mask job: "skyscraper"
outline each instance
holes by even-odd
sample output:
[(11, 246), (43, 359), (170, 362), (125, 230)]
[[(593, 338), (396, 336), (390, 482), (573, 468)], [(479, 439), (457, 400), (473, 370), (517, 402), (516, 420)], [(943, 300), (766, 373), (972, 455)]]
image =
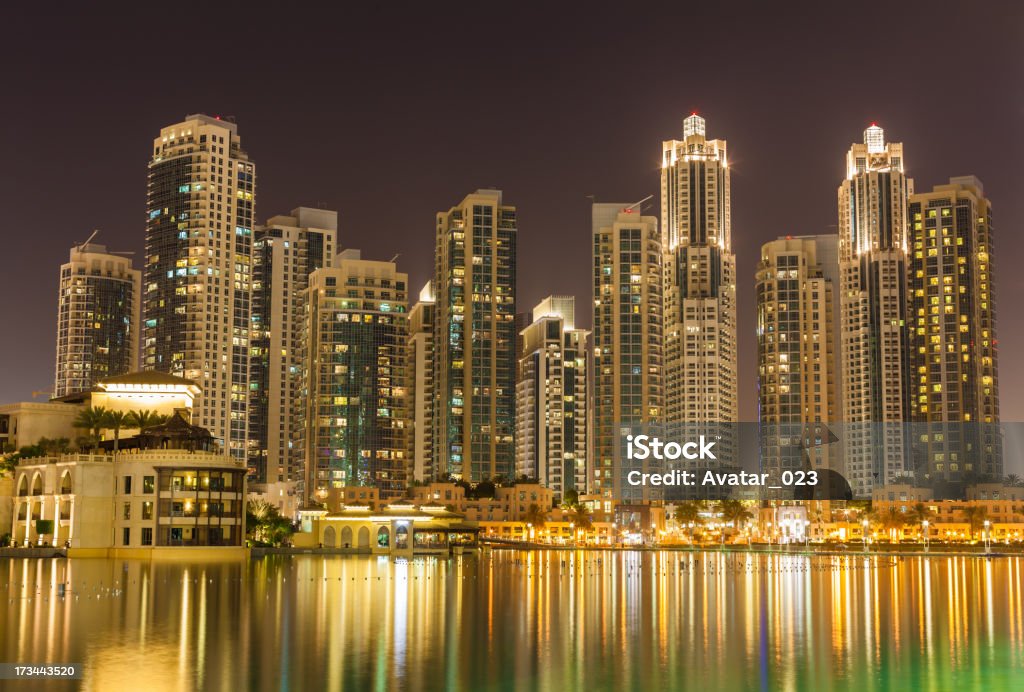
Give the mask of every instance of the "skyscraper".
[(407, 308), (407, 274), (399, 272), (393, 262), (363, 260), (358, 249), (339, 253), (331, 267), (316, 270), (309, 276), (308, 307), (302, 351), (307, 355), (303, 369), (301, 398), (305, 405), (302, 413), (300, 438), (306, 461), (305, 493), (308, 502), (330, 487), (371, 486), (378, 488), (382, 498), (400, 497), (407, 485), (405, 363), (408, 335)]
[(863, 143), (853, 144), (846, 157), (846, 175), (838, 190), (839, 232), (842, 388), (847, 458), (847, 477), (856, 496), (869, 497), (872, 487), (884, 484), (907, 471), (906, 422), (909, 418), (909, 402), (906, 395), (909, 358), (906, 327), (907, 201), (913, 190), (913, 181), (906, 177), (902, 143), (885, 143), (883, 130), (874, 124), (865, 130)]
[(69, 261), (61, 266), (58, 302), (56, 365), (54, 396), (59, 397), (90, 389), (97, 380), (134, 371), (137, 367), (138, 359), (141, 272), (133, 268), (129, 257), (108, 253), (105, 246), (88, 242), (71, 248)]
[(516, 475), (534, 478), (553, 491), (556, 500), (560, 500), (564, 492), (571, 489), (583, 494), (587, 491), (588, 417), (587, 381), (588, 365), (587, 330), (574, 328), (574, 298), (570, 296), (550, 296), (535, 307), (532, 313), (533, 322), (521, 331), (523, 346), (520, 356), (517, 388)]
[(437, 213), (434, 286), (436, 301), (435, 341), (434, 474), (451, 475), (474, 483), (498, 476), (511, 477), (514, 471), (514, 415), (516, 348), (515, 320), (517, 219), (515, 207), (504, 204), (500, 190), (478, 190), (447, 211)]
[(593, 456), (590, 491), (620, 498), (623, 478), (617, 463), (621, 427), (661, 421), (664, 406), (662, 337), (663, 323), (662, 241), (656, 218), (639, 214), (638, 204), (596, 203), (592, 207), (594, 377), (593, 382)]
[(249, 465), (250, 483), (259, 490), (275, 483), (297, 483), (302, 481), (304, 465), (301, 450), (294, 447), (293, 440), (302, 364), (304, 356), (301, 346), (309, 275), (315, 270), (331, 266), (337, 246), (337, 211), (298, 207), (289, 214), (271, 217), (264, 225), (256, 227), (253, 245), (253, 272), (252, 331), (250, 347), (249, 427), (250, 445)]
[(435, 478), (433, 467), (434, 461), (433, 424), (435, 396), (434, 378), (434, 340), (436, 308), (432, 282), (428, 282), (421, 290), (418, 301), (410, 308), (408, 350), (406, 360), (408, 408), (412, 430), (408, 433), (409, 449), (408, 458), (412, 479), (421, 482), (427, 482)]
[(252, 270), (252, 239), (255, 198), (255, 167), (242, 148), (235, 123), (204, 115), (190, 115), (183, 121), (163, 128), (155, 139), (148, 171), (146, 238), (143, 305), (143, 367), (184, 377), (198, 383), (203, 391), (193, 413), (193, 423), (209, 429), (231, 455), (243, 460), (247, 456), (250, 314)]
[(665, 421), (672, 423), (738, 422), (738, 414), (735, 258), (731, 249), (730, 174), (725, 140), (706, 140), (704, 119), (694, 113), (683, 121), (683, 139), (662, 142), (661, 204), (664, 263), (665, 345)]
[(929, 481), (963, 482), (966, 476), (1002, 476), (1001, 443), (998, 430), (999, 412), (991, 205), (979, 180), (972, 176), (951, 178), (949, 184), (936, 186), (932, 191), (911, 195), (909, 204), (911, 256), (910, 263), (910, 347), (913, 383), (912, 402), (915, 460)]
[[(823, 258), (835, 259), (838, 237), (834, 235), (783, 237), (763, 245), (756, 276), (758, 364), (758, 407), (763, 471), (842, 469), (842, 460), (836, 446), (829, 444), (830, 423), (839, 423), (835, 343), (834, 284), (823, 264)], [(803, 440), (816, 440), (813, 445)]]

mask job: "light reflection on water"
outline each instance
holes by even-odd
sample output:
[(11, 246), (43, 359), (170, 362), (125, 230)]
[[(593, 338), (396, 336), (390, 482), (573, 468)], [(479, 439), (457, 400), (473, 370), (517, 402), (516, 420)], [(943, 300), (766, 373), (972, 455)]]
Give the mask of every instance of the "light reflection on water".
[[(497, 552), (449, 559), (417, 558), (407, 562), (371, 557), (269, 557), (246, 563), (190, 565), (113, 560), (0, 559), (0, 662), (84, 663), (85, 677), (77, 686), (89, 690), (294, 689), (393, 690), (481, 689), (598, 690), (609, 689), (924, 690), (1017, 688), (1024, 665), (1023, 559), (818, 557), (708, 553)], [(6, 683), (13, 689), (74, 689), (77, 683), (32, 684)], [(66, 579), (71, 585), (67, 598), (57, 598), (57, 584)]]

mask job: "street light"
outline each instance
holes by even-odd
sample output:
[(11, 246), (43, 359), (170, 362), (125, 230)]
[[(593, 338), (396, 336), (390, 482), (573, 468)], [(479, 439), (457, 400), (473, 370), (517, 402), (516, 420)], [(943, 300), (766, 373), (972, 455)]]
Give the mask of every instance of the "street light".
[(922, 521), (924, 541), (924, 547), (926, 553), (929, 549), (929, 521), (926, 519)]
[(989, 520), (984, 520), (984, 539), (985, 549), (986, 553), (990, 551), (990, 528), (991, 524)]
[(809, 520), (804, 520), (804, 527), (805, 551), (808, 547), (809, 541), (809, 527), (811, 523)]
[(868, 532), (869, 522), (866, 518), (861, 521), (862, 527), (862, 531), (863, 549), (865, 553), (868, 551)]

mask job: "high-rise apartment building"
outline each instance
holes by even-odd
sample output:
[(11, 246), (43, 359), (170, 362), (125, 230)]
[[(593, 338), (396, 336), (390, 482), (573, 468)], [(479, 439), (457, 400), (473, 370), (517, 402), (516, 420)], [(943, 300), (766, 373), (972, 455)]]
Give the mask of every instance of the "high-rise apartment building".
[(271, 217), (265, 224), (255, 228), (253, 247), (252, 315), (251, 320), (249, 410), (249, 476), (251, 486), (263, 491), (275, 483), (300, 483), (303, 479), (304, 460), (300, 449), (296, 449), (292, 438), (299, 404), (298, 396), (303, 358), (302, 337), (309, 275), (315, 270), (331, 266), (337, 247), (337, 211), (298, 207), (289, 214)]
[(910, 289), (910, 345), (912, 381), (911, 398), (916, 472), (927, 474), (929, 480), (962, 483), (966, 477), (1002, 476), (1001, 441), (998, 428), (999, 414), (991, 205), (979, 180), (969, 176), (951, 178), (949, 184), (936, 186), (932, 191), (911, 195), (909, 205), (911, 255), (909, 265)]
[(130, 258), (108, 252), (105, 246), (88, 242), (71, 248), (69, 261), (61, 266), (58, 302), (56, 369), (54, 396), (59, 397), (88, 390), (100, 379), (137, 370), (138, 357), (141, 272), (133, 268)]
[(574, 326), (574, 298), (570, 296), (550, 296), (537, 305), (532, 312), (532, 322), (521, 331), (522, 343), (517, 384), (516, 475), (532, 478), (553, 491), (556, 500), (560, 500), (564, 492), (571, 489), (583, 494), (587, 491), (588, 417), (588, 399), (587, 384), (588, 362), (587, 331)]
[(437, 214), (434, 286), (436, 302), (435, 338), (434, 474), (449, 475), (474, 483), (499, 476), (511, 478), (515, 467), (514, 424), (516, 349), (515, 317), (517, 220), (515, 207), (503, 203), (501, 190), (478, 190), (447, 211)]
[(906, 323), (907, 295), (907, 199), (913, 191), (913, 181), (906, 176), (902, 143), (886, 143), (883, 130), (874, 124), (865, 131), (863, 143), (854, 143), (846, 156), (846, 177), (838, 188), (840, 280), (841, 384), (845, 420), (846, 472), (855, 496), (868, 497), (873, 487), (884, 484), (907, 471), (907, 444), (905, 422), (910, 418), (907, 393), (909, 354)]
[(642, 215), (632, 204), (598, 203), (592, 206), (593, 296), (593, 458), (589, 491), (619, 498), (623, 482), (619, 455), (621, 427), (662, 421), (663, 412), (663, 320), (662, 241), (656, 217)]
[(407, 275), (398, 271), (394, 262), (363, 260), (358, 250), (345, 250), (335, 258), (333, 266), (316, 270), (309, 276), (308, 307), (302, 352), (306, 354), (300, 396), (304, 404), (296, 443), (301, 444), (306, 461), (305, 499), (319, 500), (327, 489), (350, 486), (376, 486), (382, 499), (402, 496), (407, 486), (406, 433), (408, 427), (405, 364), (408, 337), (407, 306)]
[(203, 391), (193, 414), (193, 423), (210, 430), (232, 456), (243, 460), (247, 457), (253, 217), (256, 191), (255, 166), (242, 149), (235, 123), (204, 115), (190, 115), (183, 121), (163, 128), (155, 140), (148, 168), (146, 250), (143, 284), (143, 368), (177, 375), (197, 382)]
[(427, 482), (435, 478), (433, 467), (434, 459), (433, 424), (435, 396), (434, 379), (434, 346), (436, 307), (432, 281), (428, 282), (420, 292), (419, 299), (409, 311), (409, 331), (408, 350), (406, 359), (408, 408), (412, 430), (407, 434), (410, 445), (408, 456), (412, 479), (419, 482)]
[(842, 459), (837, 446), (829, 443), (831, 423), (839, 423), (835, 342), (834, 283), (822, 261), (826, 258), (835, 260), (838, 235), (783, 237), (764, 244), (756, 274), (758, 369), (758, 408), (762, 471), (809, 470), (831, 469), (842, 473)]
[(736, 278), (736, 263), (731, 244), (730, 174), (725, 140), (707, 140), (705, 119), (693, 113), (683, 121), (683, 139), (662, 142), (661, 204), (664, 263), (665, 347), (665, 421), (671, 423), (738, 422)]

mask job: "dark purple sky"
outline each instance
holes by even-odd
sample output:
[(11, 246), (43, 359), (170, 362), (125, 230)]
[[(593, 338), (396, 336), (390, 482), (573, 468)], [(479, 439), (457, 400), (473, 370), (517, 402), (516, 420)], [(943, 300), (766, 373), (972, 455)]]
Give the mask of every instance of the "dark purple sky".
[(660, 142), (680, 134), (682, 117), (696, 109), (708, 118), (708, 136), (728, 139), (733, 175), (733, 242), (739, 265), (742, 415), (756, 418), (753, 271), (761, 243), (780, 235), (833, 232), (845, 150), (875, 120), (892, 140), (905, 142), (908, 167), (920, 191), (955, 175), (976, 174), (994, 203), (1003, 420), (1024, 420), (1024, 271), (1024, 136), (1024, 4), (1011, 2), (785, 3), (671, 3), (671, 10), (639, 8), (627, 3), (514, 11), (520, 3), (478, 3), (437, 12), (438, 2), (376, 10), (339, 3), (330, 11), (279, 9), (251, 2), (102, 11), (92, 5), (44, 5), (38, 13), (21, 5), (6, 10), (0, 122), (4, 240), (0, 402), (24, 399), (53, 385), (57, 271), (71, 244), (102, 228), (98, 242), (142, 256), (147, 158), (159, 128), (195, 111), (236, 116), (242, 141), (258, 168), (257, 218), (317, 202), (340, 211), (342, 245), (362, 248), (366, 257), (388, 259), (397, 252), (417, 291), (431, 270), (434, 214), (478, 187), (499, 187), (520, 212), (519, 305), (523, 311), (551, 292), (578, 296), (578, 322), (590, 324), (589, 194), (603, 201), (636, 200), (657, 191)]

